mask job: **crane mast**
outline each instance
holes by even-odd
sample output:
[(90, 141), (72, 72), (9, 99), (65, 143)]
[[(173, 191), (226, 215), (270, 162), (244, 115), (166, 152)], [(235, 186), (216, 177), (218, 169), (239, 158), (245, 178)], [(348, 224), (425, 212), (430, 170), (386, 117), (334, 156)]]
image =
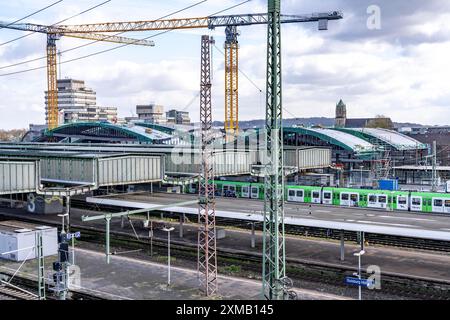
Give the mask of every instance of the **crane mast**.
[(225, 53), (225, 116), (224, 127), (228, 140), (229, 136), (233, 137), (238, 131), (238, 60), (238, 52), (239, 46), (237, 38), (238, 35), (237, 26), (227, 26), (225, 30), (226, 36), (226, 40), (224, 45)]

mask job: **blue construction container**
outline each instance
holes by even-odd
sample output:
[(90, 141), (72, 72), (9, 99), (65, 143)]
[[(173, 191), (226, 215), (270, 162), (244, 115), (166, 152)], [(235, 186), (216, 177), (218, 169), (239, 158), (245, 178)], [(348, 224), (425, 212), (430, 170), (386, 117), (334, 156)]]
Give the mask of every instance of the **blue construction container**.
[(378, 183), (379, 185), (379, 189), (383, 190), (387, 190), (394, 191), (398, 190), (398, 180), (396, 179), (387, 179), (385, 180), (379, 180)]

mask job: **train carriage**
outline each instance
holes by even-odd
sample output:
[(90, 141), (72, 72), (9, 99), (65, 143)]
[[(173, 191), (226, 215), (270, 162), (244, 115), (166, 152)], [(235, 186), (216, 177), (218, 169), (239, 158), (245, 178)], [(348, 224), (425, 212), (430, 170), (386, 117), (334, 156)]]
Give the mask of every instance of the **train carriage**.
[[(305, 203), (313, 203), (340, 206), (358, 207), (380, 209), (388, 209), (405, 211), (439, 213), (450, 214), (450, 194), (442, 193), (377, 190), (325, 187), (311, 186), (285, 185), (285, 197), (286, 201)], [(256, 199), (264, 200), (264, 184), (260, 183), (214, 180), (216, 196)]]

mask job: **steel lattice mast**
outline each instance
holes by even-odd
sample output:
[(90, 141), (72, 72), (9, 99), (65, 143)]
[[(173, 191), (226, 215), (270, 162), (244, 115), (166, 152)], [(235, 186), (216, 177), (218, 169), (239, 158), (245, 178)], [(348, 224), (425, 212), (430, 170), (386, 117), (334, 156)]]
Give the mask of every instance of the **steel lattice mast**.
[(200, 113), (201, 135), (201, 170), (199, 182), (199, 213), (198, 220), (199, 224), (198, 237), (198, 270), (201, 287), (207, 296), (217, 293), (217, 262), (216, 241), (215, 218), (215, 197), (213, 180), (214, 176), (213, 167), (213, 145), (212, 118), (211, 95), (211, 45), (215, 41), (207, 35), (203, 35), (201, 39), (201, 73), (200, 96)]
[(267, 160), (265, 182), (264, 228), (263, 247), (263, 294), (268, 299), (280, 300), (284, 298), (284, 292), (282, 282), (285, 276), (284, 220), (283, 186), (284, 182), (283, 167), (282, 115), (281, 61), (280, 0), (268, 0), (268, 33), (266, 103), (266, 154)]

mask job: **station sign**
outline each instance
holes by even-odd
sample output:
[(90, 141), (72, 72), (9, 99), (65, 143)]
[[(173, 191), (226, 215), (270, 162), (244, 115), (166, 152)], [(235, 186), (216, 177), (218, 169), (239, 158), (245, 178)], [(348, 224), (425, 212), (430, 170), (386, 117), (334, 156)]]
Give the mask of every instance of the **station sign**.
[(364, 287), (370, 287), (368, 286), (374, 285), (374, 281), (371, 279), (362, 279), (351, 277), (345, 277), (345, 283), (349, 285), (352, 285)]
[(73, 238), (79, 238), (81, 237), (81, 233), (78, 231), (79, 232), (71, 233), (66, 234), (66, 238), (67, 240), (71, 240)]

